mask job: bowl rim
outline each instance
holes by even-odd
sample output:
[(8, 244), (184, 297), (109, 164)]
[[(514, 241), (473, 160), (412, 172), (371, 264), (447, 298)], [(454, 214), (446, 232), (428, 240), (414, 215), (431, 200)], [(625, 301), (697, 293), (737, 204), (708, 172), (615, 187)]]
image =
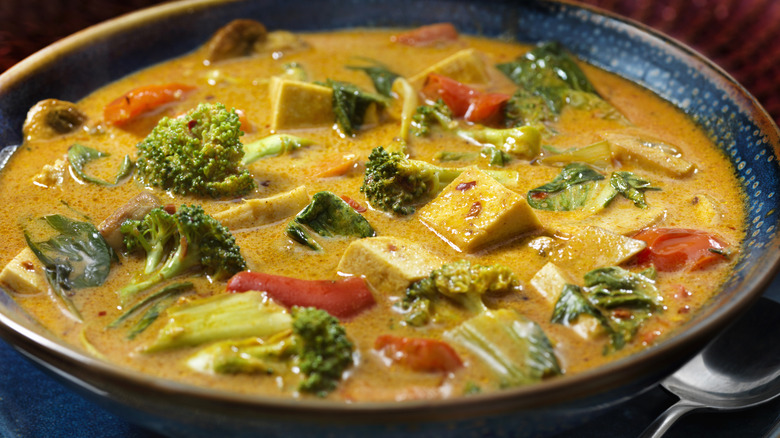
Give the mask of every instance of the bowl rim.
[[(760, 278), (747, 281), (747, 286), (729, 306), (713, 309), (705, 316), (696, 316), (674, 335), (655, 345), (626, 357), (574, 375), (553, 379), (532, 385), (471, 396), (432, 401), (376, 402), (345, 403), (327, 400), (282, 398), (262, 395), (247, 395), (197, 386), (156, 377), (111, 364), (74, 349), (57, 340), (46, 337), (0, 311), (0, 334), (16, 349), (35, 360), (50, 355), (79, 367), (84, 367), (116, 381), (142, 386), (149, 391), (196, 398), (205, 402), (231, 403), (266, 409), (276, 412), (319, 414), (322, 418), (341, 413), (369, 414), (370, 418), (401, 415), (409, 419), (430, 419), (465, 412), (480, 416), (480, 412), (495, 412), (496, 406), (506, 405), (505, 409), (532, 409), (556, 404), (565, 401), (576, 401), (607, 391), (647, 373), (648, 366), (636, 367), (637, 364), (657, 363), (652, 357), (669, 356), (682, 360), (694, 353), (684, 353), (690, 343), (702, 346), (706, 339), (745, 312), (758, 298), (780, 268), (780, 252), (773, 257), (771, 264), (762, 270)], [(89, 44), (152, 22), (239, 0), (186, 0), (172, 3), (166, 3), (126, 14), (84, 29), (45, 48), (13, 66), (0, 76), (0, 93), (69, 53)], [(750, 93), (723, 69), (692, 48), (646, 25), (599, 8), (569, 0), (546, 0), (546, 2), (587, 11), (626, 25), (681, 52), (683, 56), (705, 67), (730, 84), (748, 102), (740, 104), (763, 116), (756, 120), (763, 131), (774, 137), (773, 144), (777, 147), (778, 126)]]

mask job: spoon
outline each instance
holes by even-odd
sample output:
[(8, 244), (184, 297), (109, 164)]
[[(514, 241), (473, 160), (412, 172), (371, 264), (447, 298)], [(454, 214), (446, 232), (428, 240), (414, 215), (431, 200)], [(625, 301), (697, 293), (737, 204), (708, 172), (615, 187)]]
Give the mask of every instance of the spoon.
[(747, 408), (767, 402), (780, 395), (780, 316), (780, 303), (762, 297), (751, 310), (725, 332), (718, 336), (702, 351), (673, 374), (662, 381), (661, 386), (679, 397), (679, 401), (664, 412), (643, 432), (640, 438), (659, 438), (682, 416), (694, 410), (727, 411)]

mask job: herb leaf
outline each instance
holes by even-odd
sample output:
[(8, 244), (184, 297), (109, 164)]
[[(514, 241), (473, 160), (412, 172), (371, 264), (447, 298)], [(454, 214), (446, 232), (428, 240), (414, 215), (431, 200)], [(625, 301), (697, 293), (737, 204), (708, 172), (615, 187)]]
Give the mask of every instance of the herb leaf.
[(90, 223), (75, 221), (60, 215), (49, 215), (42, 218), (49, 227), (59, 234), (55, 235), (44, 241), (34, 241), (29, 232), (25, 230), (24, 234), (28, 245), (43, 265), (47, 279), (55, 292), (71, 313), (79, 319), (80, 315), (70, 299), (71, 290), (102, 285), (108, 276), (114, 253), (94, 226)]
[(382, 95), (387, 97), (391, 97), (391, 92), (393, 83), (400, 75), (391, 71), (382, 65), (375, 65), (373, 66), (368, 66), (364, 67), (358, 66), (347, 66), (348, 69), (362, 71), (370, 77), (377, 92)]
[(115, 178), (114, 182), (110, 182), (88, 175), (84, 170), (84, 166), (91, 161), (110, 156), (108, 154), (86, 146), (76, 143), (69, 148), (67, 154), (70, 165), (74, 173), (83, 180), (97, 185), (111, 187), (117, 186), (120, 182), (132, 172), (134, 164), (128, 155), (126, 155)]
[[(610, 185), (618, 192), (614, 195), (620, 194), (633, 202), (635, 206), (642, 208), (647, 208), (644, 191), (649, 190), (660, 190), (660, 188), (652, 187), (650, 182), (639, 177), (631, 172), (622, 171), (620, 172), (613, 172), (610, 179)], [(606, 205), (614, 196), (605, 202)]]
[(527, 201), (531, 207), (542, 210), (555, 211), (568, 211), (576, 209), (584, 205), (588, 200), (596, 181), (606, 178), (594, 169), (585, 164), (576, 162), (566, 165), (559, 175), (552, 181), (529, 191), (527, 195)]

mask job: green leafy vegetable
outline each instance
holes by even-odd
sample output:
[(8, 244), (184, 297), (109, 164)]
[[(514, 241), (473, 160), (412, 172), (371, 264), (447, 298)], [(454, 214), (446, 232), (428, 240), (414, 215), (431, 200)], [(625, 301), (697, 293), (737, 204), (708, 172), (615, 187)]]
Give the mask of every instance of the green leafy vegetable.
[(134, 165), (128, 154), (126, 155), (113, 182), (109, 182), (86, 174), (84, 167), (90, 162), (110, 155), (86, 146), (76, 143), (69, 148), (67, 154), (70, 165), (74, 173), (83, 180), (97, 185), (111, 187), (116, 186), (132, 172)]
[(623, 196), (633, 202), (635, 206), (642, 208), (647, 208), (644, 191), (649, 190), (661, 190), (656, 187), (652, 187), (650, 182), (641, 178), (631, 172), (623, 171), (618, 172), (613, 172), (610, 179), (610, 185), (615, 191), (615, 195), (607, 201), (607, 203), (618, 194)]
[(116, 256), (94, 225), (73, 220), (61, 215), (47, 215), (42, 218), (45, 224), (57, 233), (46, 240), (35, 241), (28, 229), (23, 232), (28, 245), (44, 267), (46, 277), (55, 292), (72, 315), (80, 320), (80, 315), (70, 298), (72, 290), (103, 285), (110, 271), (110, 264)]
[(320, 249), (318, 245), (301, 226), (304, 225), (323, 237), (345, 236), (362, 238), (371, 237), (376, 234), (368, 221), (341, 198), (331, 192), (323, 191), (313, 195), (312, 200), (308, 206), (302, 210), (288, 226), (287, 231), (288, 236), (295, 240), (316, 250)]
[(359, 70), (364, 72), (370, 77), (377, 92), (382, 95), (387, 97), (391, 97), (393, 83), (400, 75), (389, 70), (386, 66), (377, 63), (372, 66), (349, 66), (346, 68), (353, 70)]
[(548, 338), (541, 328), (534, 322), (513, 310), (507, 309), (500, 309), (487, 311), (469, 319), (443, 334), (445, 338), (459, 344), (471, 352), (491, 369), (498, 379), (499, 387), (505, 388), (537, 382), (548, 376), (561, 374), (561, 369)]
[(527, 201), (531, 207), (542, 210), (557, 211), (569, 211), (581, 207), (588, 201), (596, 181), (604, 179), (603, 175), (587, 165), (582, 163), (572, 163), (565, 166), (559, 175), (552, 181), (529, 191), (527, 195)]
[(355, 132), (363, 123), (365, 115), (371, 105), (377, 105), (386, 106), (388, 103), (388, 99), (381, 95), (364, 91), (352, 84), (328, 79), (325, 84), (333, 90), (332, 104), (337, 122), (344, 134), (348, 136), (353, 136)]
[(610, 336), (610, 345), (606, 351), (618, 350), (624, 347), (627, 342), (631, 340), (642, 323), (650, 317), (653, 312), (661, 309), (661, 298), (654, 281), (655, 270), (651, 268), (638, 273), (634, 273), (619, 267), (605, 267), (596, 269), (585, 274), (585, 288), (567, 283), (555, 305), (551, 322), (567, 325), (576, 322), (580, 315), (589, 315), (594, 317)]

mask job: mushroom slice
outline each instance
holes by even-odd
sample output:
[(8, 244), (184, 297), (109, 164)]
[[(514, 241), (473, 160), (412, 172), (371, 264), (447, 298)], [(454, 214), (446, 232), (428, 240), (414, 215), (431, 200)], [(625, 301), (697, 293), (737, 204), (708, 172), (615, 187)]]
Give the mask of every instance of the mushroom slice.
[(163, 205), (158, 197), (148, 192), (141, 192), (118, 209), (102, 222), (98, 228), (101, 234), (108, 244), (115, 250), (119, 250), (122, 248), (123, 238), (120, 228), (123, 222), (128, 219), (137, 220), (142, 218), (150, 211), (154, 208)]
[(205, 60), (211, 63), (227, 59), (246, 56), (254, 53), (256, 44), (261, 43), (267, 39), (267, 32), (265, 26), (258, 21), (246, 19), (236, 19), (219, 29), (206, 44), (206, 53)]
[(49, 139), (54, 137), (72, 132), (82, 126), (88, 117), (73, 103), (55, 99), (47, 99), (37, 103), (29, 111), (23, 126), (23, 132), (25, 137), (28, 141), (35, 140)]

